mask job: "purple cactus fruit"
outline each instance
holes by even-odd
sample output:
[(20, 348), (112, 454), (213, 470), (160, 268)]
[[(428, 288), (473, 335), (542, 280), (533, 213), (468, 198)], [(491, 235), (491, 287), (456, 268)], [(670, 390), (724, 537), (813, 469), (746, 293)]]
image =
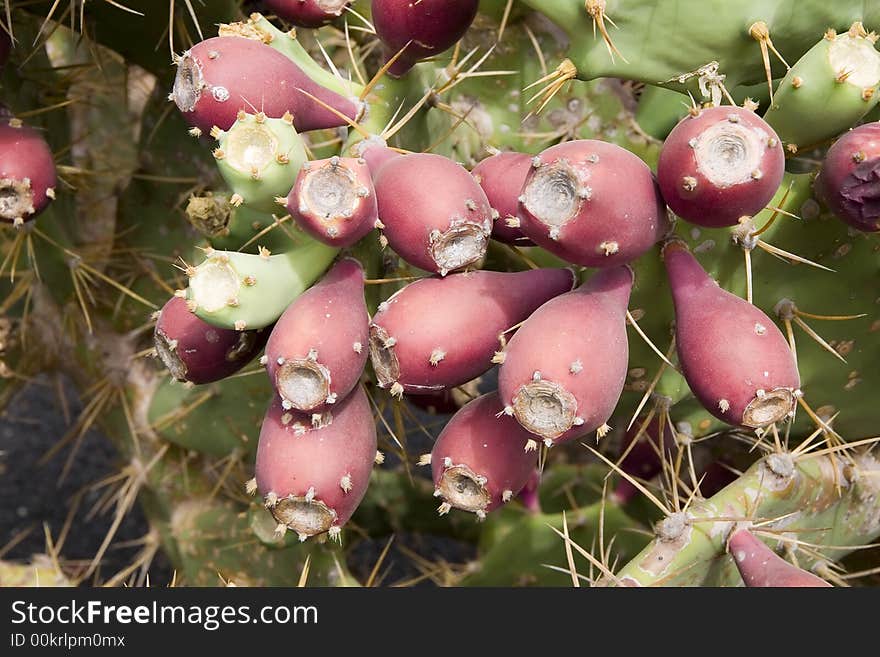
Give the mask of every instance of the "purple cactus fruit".
[(295, 183), (286, 200), (286, 208), (300, 227), (316, 239), (326, 244), (339, 247), (352, 246), (374, 228), (378, 217), (377, 203), (369, 168), (363, 159), (334, 157), (305, 163), (300, 170)]
[(859, 126), (840, 137), (827, 153), (814, 187), (817, 195), (835, 215), (848, 224), (861, 231), (870, 232), (880, 231), (880, 121)]
[(314, 427), (309, 417), (283, 409), (280, 399), (274, 398), (262, 423), (256, 458), (256, 484), (268, 508), (278, 523), (279, 528), (295, 531), (301, 540), (326, 532), (333, 538), (355, 511), (367, 490), (377, 448), (377, 435), (369, 401), (363, 389), (358, 388), (323, 416), (318, 428)]
[(436, 496), (442, 497), (441, 514), (452, 507), (475, 513), (480, 518), (513, 498), (527, 483), (537, 465), (537, 451), (524, 449), (532, 436), (510, 417), (503, 415), (503, 406), (497, 393), (493, 392), (477, 398), (467, 404), (450, 419), (436, 440), (431, 455), (431, 463)]
[(360, 110), (355, 100), (345, 98), (315, 83), (290, 59), (262, 42), (235, 36), (210, 38), (195, 45), (177, 60), (178, 68), (171, 97), (189, 124), (208, 134), (214, 125), (226, 131), (235, 123), (239, 111), (260, 112), (271, 118), (280, 118), (287, 113), (292, 114), (294, 128), (300, 133), (318, 129), (338, 127), (347, 124), (339, 116), (314, 101), (304, 91), (351, 119), (356, 121)]
[(490, 204), (497, 214), (492, 230), (492, 238), (502, 242), (519, 246), (534, 246), (533, 242), (526, 237), (519, 228), (518, 201), (525, 179), (531, 169), (532, 156), (523, 153), (503, 152), (482, 160), (471, 172), (485, 192)]
[(330, 22), (341, 15), (352, 0), (263, 0), (266, 7), (280, 18), (300, 27), (313, 28), (319, 27)]
[(369, 168), (371, 176), (375, 179), (376, 175), (383, 164), (390, 160), (401, 156), (401, 154), (393, 149), (388, 147), (384, 139), (375, 135), (357, 142), (351, 149), (353, 155), (358, 158), (364, 160)]
[(676, 345), (682, 372), (691, 390), (704, 407), (717, 418), (730, 424), (754, 428), (764, 427), (784, 419), (793, 413), (799, 392), (800, 380), (796, 361), (783, 334), (765, 313), (745, 300), (722, 289), (709, 276), (681, 240), (672, 240), (663, 247), (663, 256), (673, 297), (675, 312)]
[(553, 146), (534, 158), (519, 199), (518, 215), (523, 233), (540, 246), (569, 262), (591, 267), (610, 267), (626, 263), (645, 253), (666, 233), (668, 226), (666, 209), (651, 171), (636, 155), (616, 145), (596, 140), (576, 140)]
[(436, 154), (418, 153), (386, 160), (374, 177), (380, 220), (384, 227), (384, 235), (395, 252), (413, 266), (443, 275), (476, 263), (484, 256), (492, 226), (493, 214), (485, 193), (465, 168), (449, 159)]
[(521, 425), (544, 441), (549, 446), (569, 441), (604, 426), (618, 402), (627, 375), (628, 347), (626, 328), (626, 312), (634, 276), (628, 266), (601, 270), (578, 289), (550, 300), (528, 318), (507, 345), (499, 374), (499, 391), (507, 414), (515, 416)]
[(284, 408), (313, 413), (333, 407), (345, 398), (357, 385), (368, 355), (369, 317), (364, 299), (364, 272), (359, 262), (348, 257), (340, 261), (316, 284), (297, 298), (278, 319), (266, 345), (266, 364), (269, 377), (280, 397)]
[(735, 226), (741, 218), (754, 216), (769, 203), (778, 189), (784, 175), (785, 157), (781, 141), (774, 130), (753, 111), (735, 106), (718, 106), (692, 113), (680, 121), (665, 140), (659, 157), (657, 178), (664, 198), (672, 212), (689, 222), (706, 227)]
[(465, 33), (476, 16), (479, 0), (371, 0), (372, 19), (377, 35), (384, 46), (387, 60), (403, 49), (403, 53), (389, 69), (391, 76), (402, 76), (419, 60), (437, 55), (452, 47)]
[(830, 587), (829, 582), (786, 561), (763, 542), (746, 529), (736, 529), (729, 538), (727, 548), (747, 587)]
[(445, 278), (429, 277), (409, 284), (380, 305), (370, 327), (370, 356), (380, 387), (391, 388), (392, 394), (431, 392), (460, 385), (477, 377), (492, 367), (493, 355), (499, 347), (499, 335), (525, 319), (546, 301), (571, 289), (574, 275), (568, 269), (538, 269), (513, 273), (478, 271), (452, 275)]
[(154, 332), (154, 345), (158, 356), (175, 379), (196, 384), (205, 384), (223, 379), (240, 370), (256, 356), (265, 344), (270, 332), (268, 328), (248, 331), (235, 331), (215, 327), (200, 319), (190, 312), (184, 299), (174, 296), (160, 309)]
[(0, 221), (18, 226), (33, 219), (43, 211), (55, 197), (56, 173), (52, 151), (40, 132), (23, 124), (19, 119), (7, 118), (0, 122)]

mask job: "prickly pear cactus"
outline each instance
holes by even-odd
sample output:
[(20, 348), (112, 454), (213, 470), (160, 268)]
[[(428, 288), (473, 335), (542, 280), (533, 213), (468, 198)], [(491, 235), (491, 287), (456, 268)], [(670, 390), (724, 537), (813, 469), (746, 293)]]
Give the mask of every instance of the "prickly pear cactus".
[[(142, 584), (161, 550), (180, 585), (348, 586), (432, 582), (439, 585), (807, 586), (876, 584), (880, 508), (879, 413), (872, 392), (880, 386), (879, 149), (874, 122), (880, 90), (879, 11), (864, 2), (571, 0), (424, 0), (418, 3), (354, 0), (327, 11), (320, 2), (126, 3), (10, 2), (0, 28), (11, 43), (0, 92), (0, 411), (49, 373), (62, 373), (78, 387), (83, 408), (51, 453), (74, 468), (83, 435), (97, 425), (116, 449), (120, 466), (96, 509), (112, 514), (112, 527), (89, 564), (67, 565), (53, 538), (30, 565), (4, 560), (2, 580), (37, 584)], [(143, 549), (130, 566), (114, 574), (99, 570), (123, 520), (138, 505), (150, 523)]]

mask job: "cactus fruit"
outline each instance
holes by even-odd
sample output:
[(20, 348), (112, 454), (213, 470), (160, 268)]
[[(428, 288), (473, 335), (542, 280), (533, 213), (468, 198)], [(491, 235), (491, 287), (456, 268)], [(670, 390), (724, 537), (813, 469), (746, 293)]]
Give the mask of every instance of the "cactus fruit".
[(374, 228), (378, 219), (377, 201), (368, 165), (363, 159), (333, 156), (329, 159), (304, 163), (293, 187), (286, 198), (286, 207), (297, 223), (303, 230), (316, 239), (332, 246), (343, 247), (352, 246)]
[(154, 333), (154, 343), (157, 354), (175, 380), (201, 384), (221, 380), (241, 369), (261, 351), (269, 335), (268, 329), (245, 331), (237, 331), (217, 328), (198, 318), (190, 312), (184, 299), (174, 296), (163, 307), (159, 313)]
[(391, 74), (397, 76), (405, 74), (418, 60), (437, 55), (453, 46), (464, 34), (476, 16), (479, 4), (478, 0), (421, 0), (417, 3), (397, 0), (372, 0), (371, 5), (372, 18), (377, 34), (385, 49), (387, 58), (391, 59), (398, 51), (403, 53), (388, 69)]
[(472, 171), (472, 174), (483, 189), (491, 206), (499, 214), (493, 223), (492, 238), (499, 241), (520, 246), (530, 246), (534, 244), (519, 230), (518, 199), (525, 179), (531, 168), (532, 157), (526, 153), (503, 152), (482, 160)]
[(880, 123), (875, 122), (858, 126), (838, 139), (828, 151), (815, 184), (816, 194), (832, 211), (835, 215), (856, 229), (868, 232), (880, 231)]
[(537, 451), (525, 449), (531, 437), (516, 421), (503, 415), (503, 407), (497, 393), (489, 393), (473, 400), (460, 409), (446, 425), (434, 444), (430, 459), (436, 496), (442, 499), (441, 513), (445, 513), (451, 507), (475, 513), (479, 518), (485, 518), (486, 514), (509, 501), (521, 491), (534, 472), (537, 464)]
[(43, 211), (55, 197), (56, 173), (52, 152), (42, 135), (36, 130), (23, 124), (19, 119), (10, 118), (0, 120), (0, 221), (20, 226), (33, 219)]
[(315, 83), (291, 60), (262, 42), (238, 37), (228, 36), (211, 38), (197, 44), (177, 59), (177, 72), (171, 98), (189, 124), (205, 135), (215, 126), (225, 131), (232, 126), (241, 110), (256, 113), (263, 112), (267, 117), (279, 119), (287, 113), (293, 116), (293, 124), (298, 132), (335, 127), (345, 124), (345, 120), (312, 99), (317, 98), (351, 120), (357, 119), (360, 111), (355, 103)]
[(299, 27), (314, 28), (328, 23), (342, 15), (351, 0), (264, 0), (265, 6), (279, 17)]
[(773, 321), (762, 311), (748, 302), (720, 288), (709, 276), (682, 242), (673, 240), (664, 245), (663, 255), (675, 307), (675, 326), (676, 346), (683, 374), (694, 394), (709, 412), (729, 424), (761, 429), (791, 417), (801, 390), (797, 364), (786, 339)]
[(233, 205), (246, 204), (249, 208), (264, 212), (272, 212), (277, 206), (276, 198), (286, 196), (293, 185), (300, 168), (308, 159), (303, 142), (293, 126), (293, 117), (287, 112), (280, 118), (268, 118), (264, 113), (249, 114), (242, 110), (238, 112), (235, 122), (226, 130), (212, 128), (211, 134), (219, 143), (213, 152), (219, 171), (233, 192), (231, 199)]
[(817, 576), (801, 569), (783, 559), (747, 529), (737, 529), (731, 533), (727, 543), (727, 550), (732, 557), (747, 587), (831, 587), (829, 583)]
[(339, 536), (339, 531), (352, 515), (366, 492), (376, 455), (377, 442), (376, 431), (369, 402), (363, 388), (358, 388), (332, 409), (316, 428), (310, 417), (285, 410), (279, 398), (274, 399), (268, 410), (261, 428), (256, 460), (256, 483), (267, 507), (277, 522), (279, 531), (293, 530), (301, 540), (327, 532), (331, 538)]
[(364, 299), (364, 272), (359, 262), (350, 257), (340, 261), (317, 283), (302, 294), (285, 310), (274, 327), (266, 345), (266, 365), (269, 378), (279, 395), (284, 409), (313, 413), (332, 408), (349, 394), (358, 383), (368, 355), (369, 317)]
[(188, 268), (189, 286), (185, 293), (191, 311), (210, 324), (223, 328), (242, 330), (262, 328), (274, 323), (295, 298), (319, 278), (336, 256), (337, 249), (304, 237), (301, 243), (280, 254), (272, 255), (266, 248), (255, 254), (207, 249), (204, 261), (197, 266)]
[(421, 279), (406, 286), (381, 304), (370, 325), (370, 356), (380, 387), (390, 389), (393, 394), (432, 392), (466, 383), (490, 369), (502, 334), (521, 322), (548, 300), (571, 289), (573, 282), (573, 272), (563, 269), (540, 269), (514, 273), (478, 271)]
[(505, 405), (504, 413), (514, 416), (520, 424), (550, 446), (566, 442), (596, 430), (603, 434), (607, 431), (606, 424), (618, 402), (626, 377), (629, 350), (626, 332), (626, 315), (633, 279), (632, 270), (625, 266), (602, 269), (578, 289), (550, 300), (531, 315), (506, 346), (499, 374), (499, 393)]
[(533, 158), (532, 165), (521, 192), (518, 215), (522, 232), (537, 244), (568, 262), (591, 267), (610, 267), (626, 263), (644, 254), (664, 235), (668, 227), (665, 205), (650, 169), (634, 154), (616, 145), (595, 140), (578, 140), (551, 147)]
[(880, 53), (875, 49), (876, 34), (868, 35), (860, 22), (855, 22), (846, 33), (838, 34), (830, 28), (816, 45), (794, 64), (779, 84), (771, 105), (763, 117), (776, 131), (789, 151), (807, 150), (834, 137), (854, 125), (880, 101)]
[(380, 166), (374, 178), (375, 190), (383, 233), (392, 249), (413, 266), (445, 276), (449, 272), (475, 265), (485, 254), (493, 220), (493, 213), (483, 190), (462, 166), (442, 156), (426, 153), (390, 159)]
[(674, 213), (691, 223), (708, 227), (735, 226), (741, 218), (754, 216), (767, 205), (778, 189), (784, 173), (785, 156), (780, 139), (769, 125), (752, 111), (736, 107), (721, 106), (694, 111), (678, 123), (665, 140), (658, 163), (658, 180), (664, 199)]

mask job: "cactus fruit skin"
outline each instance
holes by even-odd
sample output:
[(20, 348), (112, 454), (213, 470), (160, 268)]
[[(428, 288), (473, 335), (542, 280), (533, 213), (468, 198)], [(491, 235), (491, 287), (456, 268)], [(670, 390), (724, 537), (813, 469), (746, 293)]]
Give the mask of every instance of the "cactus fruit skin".
[(842, 136), (828, 151), (814, 186), (817, 195), (834, 214), (848, 224), (859, 230), (869, 232), (880, 231), (880, 123), (874, 122), (855, 128)]
[(272, 255), (267, 249), (255, 254), (208, 249), (203, 262), (189, 271), (189, 286), (186, 291), (187, 299), (193, 312), (212, 325), (224, 328), (239, 330), (262, 328), (274, 323), (294, 300), (321, 276), (337, 255), (338, 250), (304, 236), (301, 243), (280, 254)]
[(279, 118), (288, 112), (293, 115), (295, 128), (298, 132), (337, 127), (346, 123), (335, 114), (319, 105), (303, 92), (311, 94), (354, 121), (360, 112), (355, 103), (315, 83), (289, 58), (260, 41), (231, 36), (210, 38), (197, 44), (178, 59), (178, 69), (171, 98), (189, 124), (207, 135), (215, 125), (224, 130), (232, 126), (240, 110), (265, 113), (268, 117)]
[(286, 208), (300, 227), (315, 239), (336, 247), (350, 247), (374, 229), (378, 216), (378, 206), (369, 168), (365, 160), (356, 158), (335, 157), (304, 163), (286, 200)]
[(408, 2), (397, 0), (371, 0), (371, 13), (378, 37), (385, 47), (388, 60), (403, 49), (403, 53), (388, 70), (394, 76), (402, 76), (419, 60), (439, 54), (453, 46), (465, 33), (476, 16), (479, 0), (421, 0), (417, 2)]
[(281, 118), (269, 118), (262, 114), (249, 114), (240, 110), (233, 125), (227, 130), (211, 130), (218, 142), (218, 147), (213, 152), (219, 171), (233, 192), (234, 205), (246, 204), (251, 209), (269, 213), (278, 207), (276, 199), (287, 195), (291, 188), (301, 167), (308, 159), (302, 139), (296, 132), (290, 115), (286, 114)]
[(774, 127), (791, 153), (810, 148), (837, 136), (855, 124), (880, 101), (880, 54), (860, 23), (855, 23), (848, 32), (838, 35), (831, 30), (812, 48), (795, 63), (779, 84), (772, 103), (763, 118)]
[(301, 295), (285, 310), (273, 329), (266, 346), (267, 372), (286, 409), (292, 408), (302, 412), (315, 412), (332, 408), (349, 394), (357, 384), (367, 359), (369, 336), (369, 317), (364, 299), (364, 272), (359, 262), (351, 258), (345, 258), (332, 267), (321, 280)]
[(279, 17), (299, 27), (313, 28), (318, 27), (330, 22), (341, 15), (352, 0), (264, 0), (264, 4)]
[(781, 141), (771, 127), (751, 110), (729, 106), (719, 106), (701, 110), (682, 119), (670, 133), (662, 147), (657, 168), (658, 181), (665, 201), (674, 213), (691, 223), (707, 227), (735, 226), (741, 217), (751, 217), (765, 207), (779, 188), (784, 173), (785, 157)]
[(309, 417), (284, 410), (279, 398), (274, 399), (267, 412), (261, 428), (256, 459), (256, 482), (267, 506), (279, 525), (295, 531), (302, 539), (326, 532), (336, 533), (352, 515), (366, 492), (376, 455), (377, 435), (369, 401), (362, 388), (358, 388), (330, 412), (332, 419), (318, 428), (313, 427)]
[(519, 246), (532, 246), (533, 244), (516, 225), (520, 222), (517, 216), (518, 200), (524, 181), (531, 168), (532, 156), (524, 153), (503, 152), (482, 160), (472, 171), (472, 174), (483, 189), (491, 206), (498, 214), (493, 224), (492, 238), (502, 242)]
[(25, 125), (18, 119), (10, 118), (0, 121), (0, 222), (20, 226), (25, 222), (32, 220), (44, 210), (55, 196), (56, 174), (52, 152), (45, 140), (37, 130)]
[(817, 576), (799, 568), (783, 559), (747, 529), (738, 529), (732, 532), (727, 544), (727, 550), (732, 557), (747, 587), (831, 587), (829, 583)]
[(747, 301), (720, 288), (708, 275), (682, 241), (673, 240), (664, 245), (663, 256), (675, 307), (675, 325), (676, 347), (683, 374), (691, 390), (704, 407), (717, 418), (732, 425), (759, 428), (787, 419), (794, 410), (799, 390), (800, 380), (796, 361), (784, 336), (772, 319)]
[(154, 345), (159, 356), (173, 377), (179, 381), (186, 381), (196, 384), (204, 384), (220, 380), (238, 371), (254, 358), (263, 347), (269, 335), (268, 329), (238, 332), (233, 330), (219, 329), (198, 318), (190, 312), (184, 299), (174, 296), (164, 305), (159, 314), (154, 333)]
[(383, 233), (392, 249), (412, 266), (443, 275), (474, 264), (484, 256), (492, 226), (493, 217), (491, 208), (484, 192), (466, 169), (446, 157), (428, 153), (417, 153), (387, 160), (379, 169), (374, 178), (380, 220), (384, 226)]
[(482, 395), (465, 405), (452, 417), (438, 437), (431, 452), (431, 466), (436, 495), (452, 507), (475, 513), (480, 517), (506, 503), (520, 492), (533, 474), (537, 465), (537, 450), (525, 450), (526, 446), (531, 437), (514, 419), (503, 415), (503, 406), (497, 392)]
[(616, 145), (595, 140), (575, 140), (548, 148), (533, 159), (532, 168), (525, 181), (519, 201), (518, 215), (523, 233), (538, 245), (569, 262), (590, 267), (610, 267), (626, 263), (642, 255), (662, 237), (668, 228), (666, 208), (651, 171), (636, 155)]
[(551, 446), (572, 440), (602, 427), (611, 416), (622, 392), (626, 376), (629, 351), (626, 330), (626, 313), (634, 275), (628, 266), (601, 270), (576, 290), (552, 299), (532, 314), (517, 331), (504, 350), (504, 359), (499, 371), (499, 393), (505, 405), (505, 412), (516, 417), (520, 424)]
[(499, 347), (499, 335), (525, 319), (547, 300), (571, 290), (574, 279), (573, 272), (563, 269), (538, 269), (512, 273), (477, 271), (422, 279), (406, 286), (380, 305), (370, 325), (370, 356), (380, 387), (409, 393), (432, 392), (468, 382), (491, 368), (493, 355)]

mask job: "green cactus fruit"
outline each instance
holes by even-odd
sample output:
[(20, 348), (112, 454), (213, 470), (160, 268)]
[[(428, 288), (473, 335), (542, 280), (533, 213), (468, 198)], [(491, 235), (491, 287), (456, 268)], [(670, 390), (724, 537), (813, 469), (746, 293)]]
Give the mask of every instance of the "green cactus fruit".
[(294, 183), (300, 168), (308, 159), (303, 142), (293, 126), (292, 116), (288, 114), (281, 118), (268, 118), (261, 112), (250, 114), (240, 111), (234, 124), (226, 131), (215, 128), (210, 133), (218, 142), (218, 147), (213, 152), (219, 171), (233, 192), (229, 202), (235, 207), (245, 205), (250, 209), (270, 213), (277, 209), (276, 197), (286, 197)]
[(856, 22), (846, 33), (838, 34), (832, 29), (792, 67), (780, 83), (764, 119), (775, 129), (790, 153), (804, 150), (831, 139), (853, 126), (880, 101), (880, 53), (875, 48), (876, 35), (866, 33), (861, 23)]

